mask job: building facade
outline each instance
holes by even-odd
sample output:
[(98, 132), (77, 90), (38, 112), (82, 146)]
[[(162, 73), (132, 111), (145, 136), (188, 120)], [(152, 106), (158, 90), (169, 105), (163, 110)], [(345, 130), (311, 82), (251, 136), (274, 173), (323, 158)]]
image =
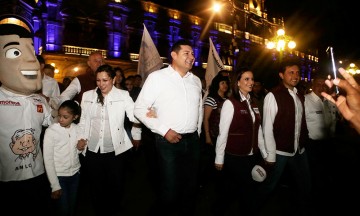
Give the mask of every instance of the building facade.
[[(201, 76), (204, 72), (209, 50), (209, 37), (211, 38), (223, 62), (228, 70), (247, 64), (255, 66), (255, 74), (266, 79), (270, 74), (272, 64), (279, 59), (278, 52), (264, 48), (268, 40), (274, 36), (279, 28), (284, 28), (284, 20), (276, 18), (269, 19), (264, 8), (264, 0), (223, 0), (226, 6), (222, 16), (209, 13), (188, 14), (179, 10), (162, 6), (151, 1), (119, 0), (111, 0), (103, 1), (89, 0), (85, 1), (77, 0), (0, 0), (0, 22), (18, 22), (29, 27), (34, 34), (34, 44), (36, 52), (43, 55), (47, 63), (54, 63), (57, 70), (55, 77), (60, 83), (65, 76), (76, 76), (84, 71), (88, 54), (95, 50), (101, 51), (109, 64), (123, 68), (126, 75), (135, 74), (137, 69), (137, 62), (144, 24), (148, 30), (159, 52), (165, 63), (169, 63), (169, 52), (173, 43), (179, 39), (187, 39), (192, 43), (196, 58), (194, 68)], [(315, 53), (304, 53), (296, 50), (283, 51), (282, 55), (289, 55), (300, 58), (302, 62), (302, 78), (309, 81), (312, 73), (317, 68), (318, 60)]]

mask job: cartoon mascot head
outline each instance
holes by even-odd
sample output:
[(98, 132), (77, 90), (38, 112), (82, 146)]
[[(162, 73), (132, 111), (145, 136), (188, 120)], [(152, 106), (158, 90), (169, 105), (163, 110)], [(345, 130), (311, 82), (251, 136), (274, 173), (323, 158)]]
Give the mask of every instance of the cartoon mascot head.
[(25, 95), (29, 95), (36, 92), (42, 88), (40, 65), (35, 54), (31, 32), (25, 28), (21, 26), (13, 24), (0, 24), (0, 79), (3, 88), (15, 93)]

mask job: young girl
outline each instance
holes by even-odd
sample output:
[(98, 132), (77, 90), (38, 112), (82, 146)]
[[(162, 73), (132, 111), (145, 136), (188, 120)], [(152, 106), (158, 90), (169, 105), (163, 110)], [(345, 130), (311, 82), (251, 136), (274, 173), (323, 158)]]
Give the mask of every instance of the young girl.
[(61, 104), (58, 110), (58, 123), (54, 123), (46, 129), (44, 137), (44, 161), (47, 175), (52, 189), (51, 198), (55, 200), (55, 207), (56, 215), (61, 216), (71, 216), (75, 214), (75, 208), (80, 175), (79, 171), (80, 169), (79, 154), (81, 152), (76, 149), (77, 141), (77, 124), (79, 121), (81, 109), (77, 102), (68, 99)]

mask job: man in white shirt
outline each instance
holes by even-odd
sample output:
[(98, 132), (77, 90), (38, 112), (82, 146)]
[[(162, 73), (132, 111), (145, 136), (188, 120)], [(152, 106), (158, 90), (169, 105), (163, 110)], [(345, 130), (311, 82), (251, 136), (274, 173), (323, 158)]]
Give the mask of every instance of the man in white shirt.
[(49, 102), (50, 98), (57, 97), (60, 95), (60, 91), (58, 83), (54, 78), (49, 76), (45, 74), (45, 68), (54, 70), (55, 68), (49, 64), (45, 64), (45, 62), (44, 58), (40, 55), (38, 55), (37, 58), (40, 64), (40, 70), (42, 77), (42, 87), (41, 92), (42, 94)]
[(282, 59), (279, 75), (281, 79), (280, 84), (270, 92), (266, 96), (264, 100), (263, 115), (263, 130), (267, 155), (265, 159), (265, 164), (271, 171), (267, 172), (267, 177), (259, 189), (260, 199), (265, 199), (274, 190), (285, 170), (286, 166), (291, 173), (297, 190), (293, 203), (300, 207), (295, 210), (302, 213), (308, 213), (309, 209), (309, 203), (311, 188), (311, 183), (310, 172), (305, 147), (309, 141), (305, 118), (304, 97), (297, 89), (296, 87), (300, 80), (300, 64), (296, 59)]
[[(191, 44), (183, 39), (174, 44), (171, 51), (172, 63), (166, 68), (153, 72), (148, 76), (136, 101), (134, 113), (139, 120), (155, 134), (160, 176), (160, 186), (158, 207), (156, 215), (169, 215), (169, 213), (176, 212), (182, 215), (193, 215), (195, 211), (195, 207), (197, 194), (197, 179), (200, 153), (199, 136), (203, 117), (202, 100), (202, 89), (200, 79), (192, 73), (190, 71), (195, 60), (194, 53)], [(147, 118), (147, 114), (150, 108), (156, 112), (157, 118)]]
[(58, 97), (60, 94), (60, 90), (58, 82), (52, 77), (47, 75), (46, 72), (47, 71), (54, 71), (55, 68), (51, 65), (50, 64), (46, 64), (44, 67), (43, 71), (42, 69), (43, 76), (42, 85), (43, 85), (42, 92), (44, 95), (50, 98), (54, 97)]
[[(337, 114), (336, 106), (324, 98), (321, 94), (321, 92), (329, 92), (329, 88), (325, 84), (326, 77), (316, 76), (312, 82), (312, 92), (305, 95), (305, 111), (307, 127), (308, 127), (310, 141), (306, 149), (309, 160), (309, 165), (310, 167), (313, 185), (313, 193), (315, 201), (319, 199), (324, 200), (331, 197), (333, 182), (332, 180), (333, 166), (329, 165), (329, 156), (334, 155), (335, 143), (334, 143), (336, 123), (337, 123)], [(326, 208), (324, 205), (320, 208)]]
[[(40, 65), (40, 70), (42, 78), (42, 89), (38, 92), (41, 92), (39, 94), (45, 98), (47, 102), (49, 102), (51, 98), (55, 98), (60, 96), (60, 91), (59, 86), (56, 80), (53, 78), (45, 74), (45, 67), (47, 68), (46, 70), (50, 69), (54, 70), (55, 69), (52, 65), (48, 64), (45, 64), (45, 60), (41, 55), (37, 55), (37, 60), (39, 61)], [(42, 150), (43, 148), (43, 144), (44, 134), (47, 127), (43, 126), (40, 138), (40, 144)], [(54, 110), (52, 114), (53, 116), (57, 116), (57, 110)], [(55, 123), (57, 120), (57, 118), (54, 118)]]

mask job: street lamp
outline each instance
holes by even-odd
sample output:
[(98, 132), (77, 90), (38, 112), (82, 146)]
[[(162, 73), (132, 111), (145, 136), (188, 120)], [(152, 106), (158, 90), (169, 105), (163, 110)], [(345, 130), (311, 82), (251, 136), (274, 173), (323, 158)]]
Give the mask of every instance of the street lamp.
[(359, 74), (360, 74), (360, 70), (354, 63), (350, 63), (350, 64), (346, 69), (346, 71), (352, 75)]
[(232, 21), (231, 28), (231, 32), (227, 30), (223, 32), (230, 33), (231, 33), (231, 42), (229, 50), (231, 51), (232, 57), (232, 70), (233, 68), (233, 71), (236, 66), (236, 55), (239, 51), (238, 47), (237, 49), (236, 34), (236, 9), (235, 0), (224, 0), (220, 1), (215, 1), (213, 5), (213, 10), (215, 13), (219, 13), (224, 7), (228, 6), (232, 7), (230, 9), (231, 23)]
[(296, 43), (294, 41), (293, 42), (289, 36), (285, 35), (285, 31), (283, 29), (279, 29), (277, 32), (277, 36), (276, 36), (268, 41), (266, 45), (266, 46), (268, 49), (272, 49), (276, 48), (276, 50), (280, 51), (284, 51), (286, 47), (286, 44), (289, 49), (293, 49), (296, 47)]
[(296, 44), (289, 36), (285, 35), (285, 30), (283, 29), (279, 29), (276, 36), (272, 38), (267, 41), (266, 46), (269, 49), (276, 49), (279, 53), (280, 51), (280, 61), (282, 58), (283, 52), (287, 49), (293, 50), (296, 46)]

